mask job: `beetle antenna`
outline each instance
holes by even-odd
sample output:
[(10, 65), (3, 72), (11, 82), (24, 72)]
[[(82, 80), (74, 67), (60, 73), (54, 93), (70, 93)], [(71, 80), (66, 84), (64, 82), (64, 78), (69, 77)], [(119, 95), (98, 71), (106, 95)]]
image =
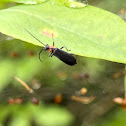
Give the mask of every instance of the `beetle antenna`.
[(33, 37), (38, 41), (45, 46), (45, 44), (43, 43), (33, 35), (26, 29), (24, 27), (24, 31), (25, 30)]
[(52, 33), (53, 45), (54, 47), (54, 42), (53, 33)]
[(42, 63), (41, 57), (40, 59), (40, 55), (44, 49), (42, 49), (39, 53), (39, 59)]

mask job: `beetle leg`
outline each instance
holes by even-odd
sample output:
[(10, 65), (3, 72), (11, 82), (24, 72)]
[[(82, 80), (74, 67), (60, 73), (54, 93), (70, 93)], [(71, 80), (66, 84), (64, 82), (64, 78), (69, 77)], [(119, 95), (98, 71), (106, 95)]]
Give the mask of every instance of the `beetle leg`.
[(52, 57), (53, 55), (53, 53), (51, 53), (50, 52), (49, 57)]
[(44, 49), (42, 49), (39, 53), (39, 59), (42, 63), (41, 57), (40, 59), (40, 55)]
[(71, 51), (69, 50), (64, 46), (59, 49), (61, 49), (65, 48), (67, 51)]

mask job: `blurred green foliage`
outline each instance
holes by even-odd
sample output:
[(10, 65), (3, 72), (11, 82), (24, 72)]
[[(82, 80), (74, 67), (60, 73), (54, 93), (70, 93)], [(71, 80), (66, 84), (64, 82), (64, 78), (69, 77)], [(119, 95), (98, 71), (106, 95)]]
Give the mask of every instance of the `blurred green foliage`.
[(1, 113), (0, 118), (0, 122), (4, 122), (3, 124), (1, 123), (2, 126), (4, 124), (6, 120), (5, 120), (9, 113), (9, 117), (11, 121), (9, 123), (10, 126), (17, 126), (15, 125), (24, 126), (28, 126), (32, 125), (32, 121), (33, 122), (37, 125), (41, 125), (48, 126), (52, 125), (59, 126), (69, 126), (69, 125), (73, 119), (73, 117), (68, 111), (63, 108), (58, 106), (54, 106), (52, 105), (46, 106), (42, 104), (38, 105), (40, 106), (35, 106), (35, 105), (28, 103), (30, 104), (25, 104), (25, 106), (19, 105), (6, 106), (6, 108), (5, 110), (5, 106), (1, 105), (0, 104)]
[[(39, 62), (38, 54), (42, 47), (40, 47), (0, 34), (0, 125), (3, 126), (26, 126), (41, 126), (104, 126), (108, 125), (115, 126), (125, 126), (126, 121), (125, 116), (126, 115), (125, 111), (121, 109), (121, 106), (116, 106), (112, 101), (113, 98), (119, 96), (123, 96), (124, 89), (123, 86), (123, 75), (116, 79), (112, 77), (114, 74), (124, 70), (124, 65), (101, 60), (81, 57), (75, 56), (77, 59), (77, 65), (73, 67), (70, 67), (63, 63), (55, 57), (50, 58), (48, 57), (49, 53), (44, 51), (41, 56), (43, 62)], [(126, 2), (117, 0), (113, 1), (98, 0), (94, 1), (87, 1), (94, 5), (116, 13), (125, 19), (125, 15), (121, 15), (120, 10), (125, 9)], [(71, 100), (71, 96), (76, 94), (82, 87), (86, 87), (88, 90), (87, 97), (91, 96), (95, 96), (96, 98), (93, 102), (87, 105), (76, 102)], [(34, 79), (37, 80), (41, 87), (38, 89), (34, 89), (35, 94), (29, 94), (25, 88), (15, 80), (14, 81), (13, 76), (17, 76), (24, 81), (31, 87), (33, 88), (32, 82)], [(54, 99), (58, 93), (62, 94), (63, 100), (60, 104), (56, 104)], [(22, 98), (22, 104), (11, 104), (9, 100), (11, 98), (15, 98), (13, 99)], [(32, 100), (33, 96), (40, 102), (37, 106)], [(2, 8), (7, 8), (9, 4), (5, 4), (1, 3), (0, 6)], [(59, 42), (55, 41), (56, 45)]]
[[(1, 81), (0, 87), (0, 91), (4, 90), (8, 85), (9, 83), (14, 84), (13, 86), (17, 88), (17, 90), (22, 90), (21, 86), (18, 82), (14, 81), (13, 76), (16, 76), (22, 79), (23, 81), (28, 82), (35, 78), (44, 79), (45, 79), (46, 83), (50, 83), (47, 81), (53, 82), (48, 85), (52, 86), (56, 79), (56, 76), (54, 79), (52, 75), (54, 69), (55, 71), (58, 64), (54, 58), (49, 59), (51, 60), (45, 59), (47, 57), (42, 57), (43, 59), (43, 63), (40, 62), (38, 58), (38, 53), (40, 49), (40, 47), (39, 47), (11, 38), (11, 40), (1, 40), (0, 42), (0, 70), (0, 83)], [(6, 106), (6, 110), (1, 108), (5, 108), (4, 104), (0, 106), (1, 112), (1, 118), (0, 116), (1, 122), (2, 122), (6, 121), (6, 117), (11, 116), (8, 118), (12, 118), (12, 120), (9, 125), (15, 126), (16, 125), (24, 126), (27, 125), (27, 126), (31, 124), (32, 118), (39, 125), (50, 126), (50, 124), (57, 126), (61, 125), (62, 126), (67, 126), (72, 122), (73, 118), (71, 114), (66, 110), (57, 106), (51, 107), (51, 106), (42, 108), (44, 107), (41, 103), (39, 107), (36, 107), (38, 106), (27, 104), (29, 105), (24, 104), (26, 105), (14, 105)], [(11, 98), (11, 94), (8, 94), (7, 99), (3, 101), (4, 97), (5, 96), (1, 97), (1, 102), (4, 103), (8, 102), (9, 98)], [(14, 92), (13, 97), (17, 97), (16, 95), (17, 95), (16, 91), (15, 91), (12, 86), (13, 92)], [(1, 35), (1, 39), (2, 39), (3, 35)], [(19, 95), (18, 97), (21, 97), (20, 93)], [(49, 72), (52, 71), (51, 73)], [(42, 73), (44, 74), (39, 74)], [(52, 79), (51, 81), (49, 80)], [(36, 96), (39, 97), (41, 96)]]

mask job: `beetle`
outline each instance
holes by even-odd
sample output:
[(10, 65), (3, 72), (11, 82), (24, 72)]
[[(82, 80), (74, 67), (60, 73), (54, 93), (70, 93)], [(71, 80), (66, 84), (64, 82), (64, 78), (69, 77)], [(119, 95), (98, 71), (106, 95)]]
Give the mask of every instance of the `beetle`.
[(25, 29), (30, 35), (43, 45), (44, 45), (45, 48), (40, 51), (39, 54), (39, 58), (42, 63), (41, 57), (40, 59), (40, 55), (43, 51), (44, 49), (45, 51), (48, 50), (50, 52), (49, 57), (52, 57), (54, 55), (55, 56), (62, 61), (68, 65), (72, 66), (76, 64), (77, 64), (76, 60), (72, 53), (68, 53), (62, 50), (64, 47), (67, 51), (71, 51), (69, 50), (64, 46), (60, 48), (55, 48), (54, 44), (55, 46), (54, 42), (53, 35), (52, 33), (53, 45), (54, 46), (49, 46), (47, 43), (46, 45), (43, 43), (33, 35), (26, 29)]

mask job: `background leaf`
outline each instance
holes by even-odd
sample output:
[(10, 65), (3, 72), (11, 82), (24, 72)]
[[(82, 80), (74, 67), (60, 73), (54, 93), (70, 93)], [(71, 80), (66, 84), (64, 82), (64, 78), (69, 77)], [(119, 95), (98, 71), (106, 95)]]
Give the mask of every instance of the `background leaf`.
[(1, 0), (0, 2), (14, 2), (18, 3), (31, 4), (37, 4), (45, 2), (47, 0)]

